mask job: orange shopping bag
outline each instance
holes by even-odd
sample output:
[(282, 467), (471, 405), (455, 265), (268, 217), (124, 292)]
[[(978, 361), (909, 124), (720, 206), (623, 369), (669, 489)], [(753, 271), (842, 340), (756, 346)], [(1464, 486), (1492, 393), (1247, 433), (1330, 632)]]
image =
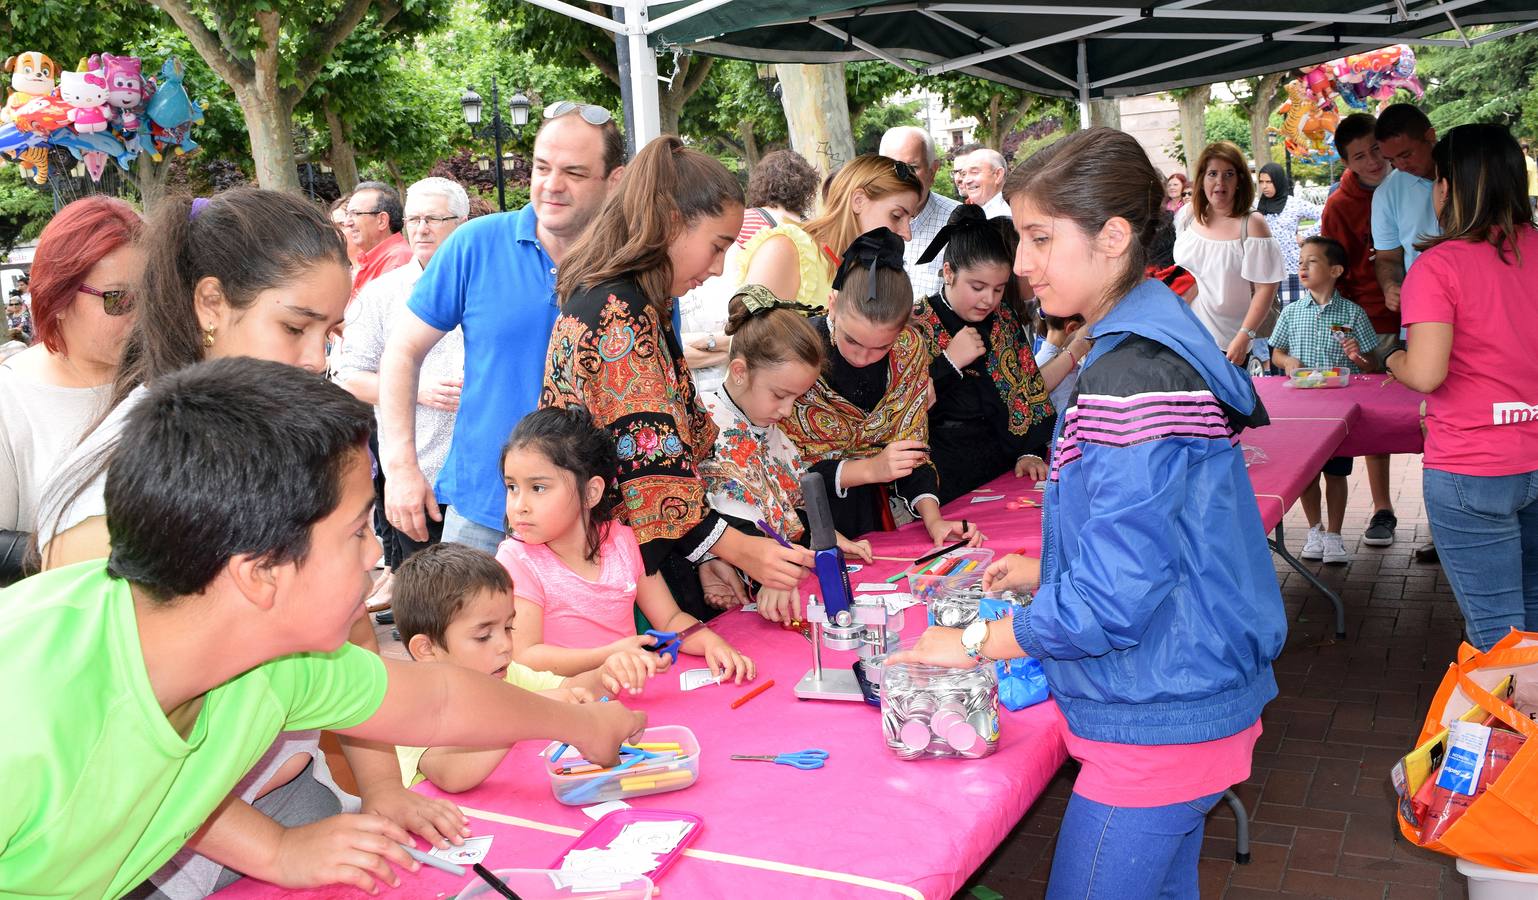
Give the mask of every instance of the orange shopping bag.
[[(1422, 830), (1402, 803), (1398, 815), (1403, 836), (1420, 846), (1499, 869), (1538, 872), (1538, 725), (1507, 703), (1515, 683), (1538, 684), (1538, 633), (1513, 631), (1483, 654), (1467, 643), (1461, 644), (1458, 660), (1451, 665), (1433, 700), (1414, 751), (1394, 769), (1395, 786), (1413, 795), (1440, 758), (1435, 745), (1455, 719), (1483, 721), (1482, 710), (1527, 739), (1502, 772), (1436, 840), (1421, 841)], [(1418, 767), (1413, 759), (1422, 753)], [(1430, 762), (1423, 756), (1429, 748)]]

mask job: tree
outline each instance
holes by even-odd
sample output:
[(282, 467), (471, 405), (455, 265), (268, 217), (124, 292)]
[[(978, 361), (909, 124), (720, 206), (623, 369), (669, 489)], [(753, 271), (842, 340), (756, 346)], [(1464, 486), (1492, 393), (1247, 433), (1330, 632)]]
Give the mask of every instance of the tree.
[(787, 145), (789, 135), (785, 115), (774, 89), (774, 67), (740, 60), (721, 59), (716, 62), (711, 74), (684, 110), (680, 122), (681, 132), (725, 154), (742, 160), (744, 168), (751, 169), (765, 153)]
[(1235, 107), (1247, 118), (1249, 125), (1251, 155), (1258, 167), (1273, 161), (1270, 151), (1268, 131), (1272, 114), (1286, 98), (1281, 89), (1285, 72), (1276, 72), (1264, 76), (1245, 79), (1242, 83), (1248, 90), (1244, 92), (1235, 92)]
[(1181, 159), (1189, 168), (1194, 164), (1201, 149), (1205, 144), (1205, 121), (1208, 101), (1211, 93), (1211, 84), (1195, 87), (1178, 89), (1170, 92), (1178, 104), (1179, 112), (1181, 146), (1177, 150), (1176, 156)]
[(782, 100), (793, 148), (823, 173), (831, 172), (855, 156), (855, 148), (847, 100), (844, 63), (825, 65), (777, 64), (776, 69), (783, 92)]
[[(621, 81), (613, 34), (519, 0), (485, 0), (487, 14), (504, 22), (508, 37), (517, 46), (538, 47), (541, 58), (548, 62), (572, 68), (592, 67), (604, 76), (616, 98)], [(679, 53), (670, 61), (665, 57), (658, 60), (659, 74), (669, 80), (659, 83), (659, 114), (662, 133), (677, 134), (685, 104), (701, 87), (715, 65), (715, 58)], [(586, 3), (586, 7), (598, 15), (612, 17), (614, 13), (609, 5)], [(583, 97), (584, 102), (605, 102), (597, 97)], [(618, 105), (614, 100), (609, 100), (610, 109)]]
[(149, 0), (173, 19), (208, 66), (231, 88), (242, 111), (250, 139), (257, 180), (265, 188), (297, 191), (299, 183), (291, 128), (294, 111), (343, 42), (368, 19), (371, 28), (386, 31), (422, 31), (434, 25), (442, 0)]
[[(1417, 74), (1427, 87), (1424, 102), (1420, 103), (1440, 133), (1456, 125), (1474, 122), (1497, 123), (1510, 126), (1515, 134), (1531, 136), (1538, 135), (1538, 33), (1528, 32), (1473, 46), (1468, 49), (1460, 47), (1430, 47), (1417, 49)], [(1471, 35), (1488, 32), (1490, 27), (1471, 29)]]

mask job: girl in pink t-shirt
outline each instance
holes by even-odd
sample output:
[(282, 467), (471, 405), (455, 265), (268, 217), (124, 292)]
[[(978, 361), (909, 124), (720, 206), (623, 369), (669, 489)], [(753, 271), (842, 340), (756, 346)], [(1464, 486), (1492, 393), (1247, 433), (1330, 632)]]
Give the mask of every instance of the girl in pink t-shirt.
[[(645, 575), (640, 549), (632, 529), (611, 520), (618, 498), (614, 487), (619, 464), (611, 434), (597, 426), (585, 408), (545, 408), (527, 415), (515, 428), (502, 454), (509, 539), (502, 543), (496, 556), (513, 578), (515, 599), (514, 659), (529, 667), (570, 675), (601, 667), (634, 695), (653, 674), (667, 668), (669, 659), (650, 650), (656, 638), (635, 634), (633, 611), (637, 604), (656, 630), (681, 633), (699, 620), (681, 611), (660, 575)], [(709, 629), (701, 628), (682, 642), (682, 652), (704, 657), (714, 676), (742, 681), (755, 678), (755, 664)]]
[(1436, 172), (1432, 196), (1443, 232), (1416, 245), (1423, 251), (1407, 274), (1402, 293), (1402, 318), (1409, 331), (1408, 346), (1389, 353), (1384, 362), (1395, 377), (1413, 389), (1427, 394), (1423, 493), (1437, 551), (1465, 618), (1468, 641), (1484, 651), (1512, 629), (1538, 631), (1538, 357), (1533, 354), (1532, 339), (1538, 332), (1538, 238), (1527, 197), (1525, 167), (1518, 143), (1503, 126), (1471, 124), (1451, 129), (1432, 149)]

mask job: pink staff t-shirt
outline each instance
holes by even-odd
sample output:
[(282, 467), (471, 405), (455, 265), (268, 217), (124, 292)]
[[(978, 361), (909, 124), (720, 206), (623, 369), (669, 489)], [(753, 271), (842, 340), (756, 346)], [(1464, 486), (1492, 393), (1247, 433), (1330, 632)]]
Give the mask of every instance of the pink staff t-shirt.
[(1491, 244), (1449, 239), (1421, 253), (1409, 270), (1402, 291), (1402, 321), (1407, 327), (1416, 323), (1447, 323), (1453, 326), (1453, 340), (1447, 375), (1442, 385), (1428, 395), (1424, 466), (1457, 474), (1489, 476), (1520, 474), (1538, 469), (1538, 229), (1522, 225), (1517, 243), (1521, 262), (1507, 245), (1504, 263)]
[(511, 538), (502, 541), (496, 556), (514, 581), (514, 596), (524, 598), (543, 608), (543, 643), (573, 649), (593, 649), (637, 634), (633, 612), (639, 580), (644, 576), (644, 563), (632, 528), (616, 522), (608, 524), (607, 534), (599, 548), (600, 572), (597, 581), (590, 581), (571, 571), (545, 544), (527, 544)]

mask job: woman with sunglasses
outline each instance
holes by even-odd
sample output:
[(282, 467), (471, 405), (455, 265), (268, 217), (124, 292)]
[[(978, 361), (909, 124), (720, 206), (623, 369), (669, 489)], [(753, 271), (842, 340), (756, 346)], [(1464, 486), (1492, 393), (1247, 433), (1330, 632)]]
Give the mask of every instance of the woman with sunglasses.
[(819, 216), (803, 224), (788, 222), (759, 232), (745, 244), (739, 258), (737, 282), (767, 286), (776, 296), (820, 309), (828, 307), (833, 278), (840, 262), (839, 253), (863, 233), (886, 227), (905, 241), (911, 239), (910, 223), (923, 188), (911, 166), (884, 156), (869, 154), (857, 157), (838, 171), (828, 186)]
[[(144, 271), (135, 288), (137, 315), (111, 390), (112, 408), (65, 460), (44, 490), (37, 537), (46, 568), (107, 556), (111, 549), (105, 522), (105, 469), (108, 456), (133, 409), (156, 380), (205, 359), (244, 356), (285, 363), (319, 375), (325, 372), (327, 335), (340, 324), (352, 289), (345, 244), (322, 209), (297, 195), (239, 187), (207, 199), (173, 198), (164, 202), (146, 230)], [(245, 827), (271, 827), (270, 819), (291, 830), (289, 840), (305, 842), (313, 870), (299, 876), (308, 886), (319, 886), (316, 873), (344, 857), (376, 859), (351, 847), (381, 826), (369, 816), (337, 817), (345, 809), (318, 745), (318, 731), (283, 734), (254, 766), (227, 803), (198, 837), (210, 845), (241, 846)], [(362, 749), (349, 744), (344, 748), (362, 793), (363, 808), (396, 822), (440, 847), (449, 835), (464, 835), (465, 819), (450, 805), (403, 790), (393, 748)], [(196, 840), (131, 896), (157, 899), (203, 897), (241, 876), (199, 854)], [(352, 639), (375, 650), (369, 619), (359, 616)], [(297, 828), (323, 820), (328, 824), (315, 830)]]
[(21, 559), (36, 528), (38, 503), (44, 483), (62, 457), (106, 409), (125, 339), (134, 321), (133, 297), (128, 288), (143, 270), (144, 254), (136, 245), (143, 225), (139, 216), (126, 202), (96, 195), (66, 205), (42, 231), (36, 248), (30, 283), (38, 342), (0, 364), (0, 585), (19, 578)]
[(810, 320), (824, 342), (828, 361), (816, 382), (796, 402), (781, 426), (814, 471), (823, 475), (837, 532), (852, 537), (893, 527), (886, 498), (893, 491), (923, 523), (935, 544), (964, 537), (975, 545), (983, 539), (975, 527), (943, 518), (938, 500), (939, 476), (929, 454), (928, 407), (932, 389), (928, 345), (910, 322), (913, 310), (911, 283), (904, 269), (903, 240), (890, 229), (879, 228), (858, 237), (844, 253), (833, 282), (836, 292), (828, 315)]

